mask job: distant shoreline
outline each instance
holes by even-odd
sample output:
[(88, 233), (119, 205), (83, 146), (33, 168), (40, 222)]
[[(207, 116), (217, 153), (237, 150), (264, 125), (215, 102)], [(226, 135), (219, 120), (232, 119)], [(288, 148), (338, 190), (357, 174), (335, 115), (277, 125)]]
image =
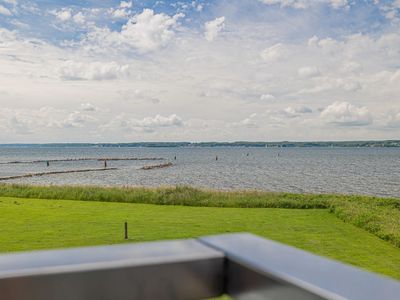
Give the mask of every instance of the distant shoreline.
[(400, 147), (400, 140), (383, 140), (381, 141), (322, 141), (300, 142), (283, 141), (281, 142), (250, 142), (246, 141), (228, 142), (144, 142), (122, 143), (40, 143), (18, 143), (0, 144), (0, 148), (13, 147), (63, 147), (95, 147), (101, 148), (140, 147), (159, 148), (163, 147), (174, 148), (178, 147), (191, 148), (214, 147), (243, 147), (266, 148), (283, 148), (306, 147), (360, 147), (377, 148)]

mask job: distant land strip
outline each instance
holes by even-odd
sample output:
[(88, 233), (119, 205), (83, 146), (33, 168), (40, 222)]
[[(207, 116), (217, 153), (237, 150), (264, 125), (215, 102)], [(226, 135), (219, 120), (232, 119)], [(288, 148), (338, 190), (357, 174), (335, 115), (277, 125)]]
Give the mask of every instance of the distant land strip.
[(32, 144), (23, 144), (19, 143), (9, 144), (0, 144), (0, 147), (101, 147), (139, 147), (210, 147), (280, 147), (400, 147), (400, 140), (368, 140), (366, 141), (306, 141), (302, 142), (298, 141), (287, 141), (273, 142), (257, 141), (253, 142), (249, 141), (221, 142), (139, 142), (117, 143), (54, 143)]
[(28, 164), (32, 163), (61, 162), (85, 161), (144, 161), (159, 160), (163, 160), (166, 158), (136, 158), (132, 157), (130, 158), (80, 158), (60, 159), (39, 160), (27, 161), (16, 161), (0, 162), (0, 164), (24, 164), (24, 163)]
[(75, 170), (57, 171), (47, 172), (35, 173), (31, 173), (27, 174), (19, 175), (4, 177), (0, 177), (0, 181), (4, 181), (8, 180), (24, 178), (41, 176), (50, 175), (60, 174), (73, 173), (93, 172), (96, 171), (102, 171), (117, 170), (117, 168), (99, 168), (95, 169), (85, 169)]

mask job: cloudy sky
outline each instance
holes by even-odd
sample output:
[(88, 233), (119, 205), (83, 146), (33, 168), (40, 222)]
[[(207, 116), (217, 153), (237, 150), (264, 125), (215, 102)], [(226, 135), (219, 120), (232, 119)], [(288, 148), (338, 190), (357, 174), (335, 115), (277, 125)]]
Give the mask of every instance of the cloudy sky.
[(0, 0), (0, 143), (65, 142), (193, 141), (247, 141), (400, 139), (400, 0), (236, 0), (154, 1), (70, 0), (56, 1)]

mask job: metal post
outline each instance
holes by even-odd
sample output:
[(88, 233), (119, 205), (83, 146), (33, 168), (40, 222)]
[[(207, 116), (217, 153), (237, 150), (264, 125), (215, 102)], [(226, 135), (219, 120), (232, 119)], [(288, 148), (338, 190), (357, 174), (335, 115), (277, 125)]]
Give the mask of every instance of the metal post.
[(124, 227), (125, 235), (125, 239), (128, 239), (128, 224), (129, 223), (125, 222)]

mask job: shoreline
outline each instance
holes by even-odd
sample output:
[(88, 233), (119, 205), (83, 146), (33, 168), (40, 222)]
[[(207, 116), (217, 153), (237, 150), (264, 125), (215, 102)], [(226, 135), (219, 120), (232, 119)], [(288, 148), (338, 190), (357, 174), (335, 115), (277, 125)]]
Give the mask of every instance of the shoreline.
[(246, 147), (261, 148), (265, 147), (269, 148), (304, 147), (382, 147), (400, 147), (400, 140), (396, 139), (386, 139), (384, 140), (336, 140), (320, 141), (316, 140), (304, 141), (228, 141), (211, 142), (209, 141), (197, 142), (189, 142), (185, 141), (181, 142), (113, 142), (109, 143), (105, 142), (83, 143), (64, 143), (60, 142), (42, 143), (6, 143), (0, 144), (0, 148), (4, 147), (19, 147), (23, 148), (34, 147), (56, 147), (60, 148), (65, 147), (86, 147), (109, 148), (122, 148), (126, 147), (137, 148), (173, 148), (216, 147)]
[[(187, 184), (170, 184), (172, 185), (164, 184), (155, 185), (129, 184), (110, 184), (72, 183), (64, 184), (42, 183), (31, 183), (2, 181), (0, 176), (0, 187), (2, 185), (36, 187), (54, 187), (62, 188), (66, 187), (81, 188), (126, 189), (144, 189), (148, 190), (171, 189), (179, 187), (187, 187), (207, 192), (237, 193), (276, 194), (295, 195), (316, 196), (349, 197), (359, 197), (375, 199), (382, 199), (395, 200), (400, 199), (400, 196), (383, 195), (355, 193), (341, 193), (319, 192), (311, 192), (301, 191), (297, 192), (281, 190), (272, 190), (257, 188), (227, 187), (211, 187), (203, 185)], [(143, 166), (136, 169), (139, 170), (152, 170), (152, 168), (148, 169), (143, 169)], [(118, 168), (106, 168), (112, 170), (118, 170)], [(105, 169), (99, 167), (99, 171)], [(157, 169), (158, 165), (156, 165), (154, 169)], [(167, 166), (175, 166), (173, 164)]]

